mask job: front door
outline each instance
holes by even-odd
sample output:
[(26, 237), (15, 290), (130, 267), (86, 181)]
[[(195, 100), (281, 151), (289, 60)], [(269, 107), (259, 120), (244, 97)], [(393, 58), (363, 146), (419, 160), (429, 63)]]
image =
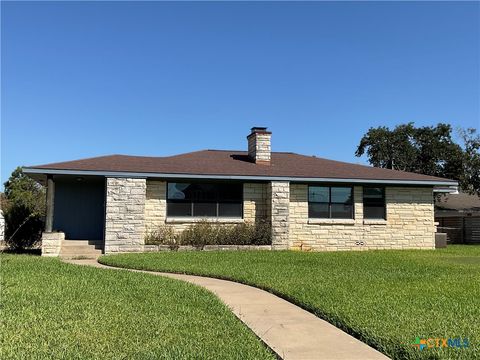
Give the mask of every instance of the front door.
[(66, 239), (73, 240), (103, 240), (104, 228), (104, 224), (105, 180), (103, 177), (84, 176), (86, 177), (67, 176), (62, 177), (55, 177), (55, 190), (54, 209), (53, 230), (64, 231)]

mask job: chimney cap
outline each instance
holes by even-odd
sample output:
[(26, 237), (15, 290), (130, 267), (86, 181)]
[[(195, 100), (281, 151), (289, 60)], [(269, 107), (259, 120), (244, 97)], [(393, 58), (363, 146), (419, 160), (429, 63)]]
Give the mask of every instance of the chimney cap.
[(251, 134), (258, 133), (271, 134), (271, 132), (267, 131), (267, 127), (252, 127), (251, 130)]

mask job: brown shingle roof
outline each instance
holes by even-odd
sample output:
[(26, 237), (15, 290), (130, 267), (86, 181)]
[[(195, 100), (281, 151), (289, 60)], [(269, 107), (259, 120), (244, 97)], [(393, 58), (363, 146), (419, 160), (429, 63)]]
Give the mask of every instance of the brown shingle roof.
[(163, 174), (229, 176), (293, 177), (298, 178), (319, 178), (376, 180), (429, 181), (436, 182), (455, 181), (436, 177), (342, 162), (285, 152), (272, 152), (271, 165), (262, 165), (253, 163), (248, 159), (247, 152), (220, 150), (203, 150), (194, 152), (165, 157), (154, 157), (115, 155), (99, 157), (27, 167), (27, 172), (40, 173), (42, 169), (55, 170), (69, 170), (115, 172), (126, 172)]
[(440, 196), (436, 199), (435, 204), (438, 209), (447, 210), (472, 211), (480, 211), (480, 196), (476, 195), (472, 195), (465, 193), (459, 193), (457, 194), (447, 194)]

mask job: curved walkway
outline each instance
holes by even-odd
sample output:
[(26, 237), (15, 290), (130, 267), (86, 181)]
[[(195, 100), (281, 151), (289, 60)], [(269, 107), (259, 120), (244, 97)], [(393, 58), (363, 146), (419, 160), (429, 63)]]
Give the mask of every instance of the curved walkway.
[[(185, 281), (205, 288), (217, 295), (232, 311), (245, 324), (265, 343), (283, 359), (327, 359), (331, 360), (388, 359), (385, 355), (372, 348), (325, 321), (291, 303), (263, 290), (234, 282), (207, 277), (155, 272), (139, 270), (123, 269), (130, 271), (140, 272), (172, 278)], [(88, 265), (101, 268), (118, 269), (100, 264), (95, 260), (64, 260), (73, 264)]]

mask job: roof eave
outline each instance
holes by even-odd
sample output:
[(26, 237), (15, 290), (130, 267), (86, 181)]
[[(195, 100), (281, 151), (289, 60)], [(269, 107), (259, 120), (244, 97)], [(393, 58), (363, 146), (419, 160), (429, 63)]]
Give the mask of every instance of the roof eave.
[(332, 178), (310, 177), (274, 176), (238, 175), (217, 175), (173, 173), (128, 172), (124, 171), (108, 171), (86, 170), (72, 170), (50, 169), (28, 167), (24, 167), (23, 170), (25, 174), (60, 175), (89, 176), (122, 177), (145, 178), (168, 178), (199, 179), (226, 180), (240, 180), (263, 181), (279, 181), (337, 183), (364, 183), (381, 184), (404, 185), (439, 186), (458, 186), (457, 181), (427, 180), (413, 180), (391, 179), (372, 179)]

